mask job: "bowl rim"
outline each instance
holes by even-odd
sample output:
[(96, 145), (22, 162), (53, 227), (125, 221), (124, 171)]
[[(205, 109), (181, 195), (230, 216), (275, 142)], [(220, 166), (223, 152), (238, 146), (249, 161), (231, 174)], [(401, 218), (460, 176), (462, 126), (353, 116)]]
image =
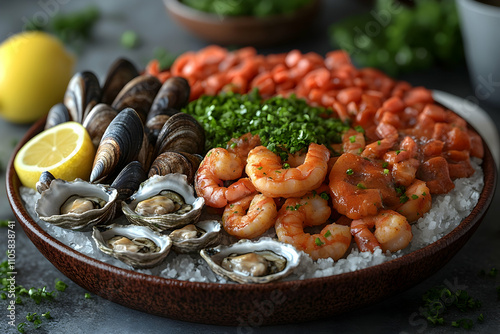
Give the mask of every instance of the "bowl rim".
[(298, 16), (302, 16), (311, 11), (318, 10), (321, 0), (311, 0), (303, 6), (291, 12), (264, 16), (251, 16), (247, 15), (241, 16), (227, 16), (214, 13), (200, 11), (185, 4), (178, 0), (163, 0), (165, 7), (171, 14), (191, 20), (198, 21), (210, 24), (219, 24), (223, 23), (228, 24), (242, 26), (257, 24), (277, 24), (292, 20)]
[[(31, 234), (44, 244), (82, 264), (93, 268), (104, 274), (116, 275), (118, 278), (130, 280), (129, 284), (138, 281), (155, 285), (160, 285), (166, 289), (174, 289), (204, 291), (217, 291), (221, 293), (228, 293), (242, 291), (251, 291), (258, 294), (272, 293), (275, 289), (282, 289), (286, 291), (295, 291), (323, 285), (331, 285), (362, 281), (364, 277), (381, 275), (385, 272), (396, 271), (413, 263), (417, 263), (432, 255), (437, 256), (441, 251), (465, 237), (465, 242), (482, 220), (492, 201), (495, 191), (497, 180), (497, 171), (490, 151), (483, 138), (485, 152), (482, 164), (484, 175), (484, 184), (478, 202), (469, 215), (464, 218), (453, 230), (431, 244), (410, 253), (374, 266), (349, 272), (328, 276), (288, 281), (280, 281), (264, 284), (228, 284), (205, 282), (194, 282), (151, 275), (117, 267), (100, 261), (76, 251), (50, 235), (33, 220), (25, 208), (19, 193), (20, 182), (13, 166), (14, 158), (21, 147), (37, 133), (43, 130), (44, 118), (33, 125), (17, 145), (8, 163), (6, 183), (8, 199), (14, 213), (22, 227), (31, 239)], [(437, 269), (432, 269), (429, 275), (419, 277), (417, 281), (403, 284), (389, 293), (382, 296), (372, 298), (359, 307), (372, 303), (409, 288), (433, 274)], [(179, 317), (178, 319), (206, 323), (216, 323), (203, 320), (191, 319), (183, 319)], [(461, 248), (463, 244), (446, 258), (444, 264)], [(110, 296), (99, 294), (104, 298), (114, 301)], [(131, 308), (135, 308), (122, 302), (117, 302)], [(344, 311), (351, 310), (356, 307), (347, 307)], [(170, 317), (161, 313), (150, 313)], [(148, 312), (147, 310), (137, 308), (137, 309)], [(31, 240), (38, 248), (38, 244)], [(75, 281), (74, 277), (67, 277)], [(40, 248), (41, 253), (45, 255)]]

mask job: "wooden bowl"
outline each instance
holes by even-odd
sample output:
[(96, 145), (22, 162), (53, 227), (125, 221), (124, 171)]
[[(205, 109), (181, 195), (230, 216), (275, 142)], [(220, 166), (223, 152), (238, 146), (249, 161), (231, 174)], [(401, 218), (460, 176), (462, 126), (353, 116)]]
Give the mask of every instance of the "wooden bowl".
[(442, 268), (467, 241), (480, 224), (492, 200), (496, 184), (497, 173), (491, 153), (486, 145), (483, 162), (484, 186), (478, 203), (470, 214), (451, 232), (430, 245), (401, 257), (378, 265), (352, 272), (327, 277), (256, 285), (248, 284), (222, 284), (193, 282), (162, 278), (116, 267), (96, 260), (80, 253), (63, 244), (45, 232), (30, 216), (24, 207), (19, 192), (20, 182), (13, 166), (14, 156), (23, 144), (43, 129), (44, 119), (32, 126), (18, 145), (9, 163), (7, 173), (7, 188), (8, 198), (14, 213), (25, 232), (42, 254), (62, 273), (87, 290), (109, 300), (137, 310), (179, 320), (211, 324), (245, 326), (267, 325), (307, 321), (327, 317), (358, 308), (381, 300), (415, 285)]
[(292, 13), (262, 17), (244, 16), (238, 17), (222, 16), (215, 14), (203, 12), (192, 8), (182, 3), (178, 0), (164, 0), (165, 7), (170, 16), (195, 35), (212, 43), (223, 45), (254, 46), (267, 46), (287, 41), (299, 35), (312, 22), (320, 7), (320, 0), (313, 0), (304, 7)]

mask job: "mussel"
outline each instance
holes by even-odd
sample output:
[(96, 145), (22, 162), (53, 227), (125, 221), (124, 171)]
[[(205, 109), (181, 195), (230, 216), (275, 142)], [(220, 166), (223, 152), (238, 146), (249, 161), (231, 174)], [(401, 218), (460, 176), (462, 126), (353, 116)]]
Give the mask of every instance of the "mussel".
[(163, 84), (157, 94), (155, 98), (151, 107), (151, 112), (155, 112), (159, 110), (163, 110), (172, 109), (179, 110), (188, 104), (190, 94), (190, 87), (188, 82), (185, 78), (181, 77), (169, 77)]
[(45, 125), (45, 130), (50, 128), (56, 125), (66, 122), (71, 121), (71, 118), (68, 110), (64, 104), (62, 103), (58, 103), (51, 108), (48, 113)]
[(95, 105), (83, 121), (83, 125), (87, 130), (90, 136), (95, 147), (97, 148), (101, 140), (104, 133), (111, 122), (119, 112), (108, 105), (103, 103), (98, 103), (100, 104)]
[(166, 175), (172, 173), (179, 173), (187, 176), (188, 183), (193, 183), (195, 174), (200, 164), (202, 159), (201, 155), (183, 152), (167, 151), (162, 153), (153, 161), (149, 170), (148, 177), (155, 175)]
[(111, 106), (117, 110), (121, 110), (125, 108), (133, 108), (139, 115), (142, 122), (146, 123), (147, 116), (156, 95), (161, 86), (161, 82), (156, 77), (148, 75), (141, 75), (136, 77), (127, 83), (121, 90), (114, 100)]
[(64, 103), (68, 110), (72, 120), (77, 122), (82, 123), (86, 116), (95, 105), (100, 102), (101, 96), (101, 90), (98, 79), (94, 73), (89, 71), (85, 71), (81, 72), (77, 72), (70, 81), (67, 87), (64, 98)]
[(203, 128), (193, 116), (185, 113), (177, 113), (168, 119), (163, 126), (160, 132), (156, 143), (154, 156), (157, 156), (166, 151), (173, 151), (184, 152), (194, 154), (203, 154), (205, 143), (205, 136)]
[(105, 183), (110, 183), (122, 169), (130, 162), (136, 160), (141, 147), (144, 134), (143, 125), (139, 116), (132, 108), (126, 108), (119, 113), (110, 123), (102, 137), (96, 153), (90, 178), (90, 182)]
[(101, 101), (106, 104), (111, 105), (114, 100), (118, 94), (126, 84), (139, 75), (139, 73), (134, 64), (132, 64), (129, 60), (122, 58), (118, 58), (110, 67), (106, 76), (105, 82), (102, 87), (102, 97)]

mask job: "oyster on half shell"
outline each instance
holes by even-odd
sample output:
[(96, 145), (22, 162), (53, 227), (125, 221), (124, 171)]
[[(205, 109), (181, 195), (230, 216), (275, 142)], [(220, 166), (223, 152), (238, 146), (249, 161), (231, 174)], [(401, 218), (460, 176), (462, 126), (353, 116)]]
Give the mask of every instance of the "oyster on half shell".
[(134, 225), (121, 225), (113, 224), (108, 226), (94, 226), (92, 236), (96, 244), (101, 251), (135, 268), (151, 268), (161, 263), (169, 253), (172, 243), (171, 239), (166, 235), (162, 235), (153, 231), (147, 227)]
[(222, 238), (222, 232), (221, 234), (222, 226), (218, 220), (204, 220), (198, 222), (195, 224), (189, 224), (179, 229), (174, 230), (169, 235), (173, 242), (173, 250), (178, 253), (195, 253), (204, 248), (218, 245)]
[(178, 228), (191, 223), (196, 223), (200, 217), (204, 202), (203, 197), (196, 197), (192, 186), (188, 184), (186, 175), (174, 173), (163, 176), (154, 175), (141, 184), (138, 190), (126, 201), (122, 201), (122, 210), (128, 220), (134, 224), (147, 226), (156, 231), (163, 231)]
[(100, 184), (94, 184), (78, 179), (69, 182), (59, 179), (55, 179), (50, 182), (50, 186), (42, 193), (35, 206), (35, 210), (39, 218), (44, 221), (63, 228), (75, 230), (87, 230), (94, 225), (100, 224), (104, 225), (113, 219), (115, 215), (118, 195), (117, 190)]
[(302, 254), (291, 245), (267, 238), (263, 238), (257, 241), (252, 241), (244, 239), (234, 244), (227, 246), (220, 245), (214, 248), (201, 249), (200, 254), (214, 272), (219, 275), (240, 283), (266, 283), (283, 278), (290, 274), (298, 265)]

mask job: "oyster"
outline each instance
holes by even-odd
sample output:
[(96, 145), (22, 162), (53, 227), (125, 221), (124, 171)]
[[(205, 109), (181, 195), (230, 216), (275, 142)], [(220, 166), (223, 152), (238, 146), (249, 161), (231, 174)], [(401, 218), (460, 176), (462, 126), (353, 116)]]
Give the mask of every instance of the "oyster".
[(162, 262), (168, 254), (172, 245), (172, 241), (168, 236), (159, 234), (144, 226), (130, 225), (120, 225), (114, 224), (109, 226), (94, 226), (92, 236), (98, 247), (101, 251), (135, 268), (150, 268), (155, 266)]
[(122, 202), (122, 210), (129, 221), (135, 224), (148, 226), (154, 230), (161, 231), (172, 229), (184, 226), (188, 224), (197, 222), (201, 213), (205, 200), (201, 197), (195, 197), (193, 187), (188, 184), (186, 176), (178, 173), (174, 173), (163, 176), (154, 175), (141, 184), (138, 190), (132, 195), (128, 201)]
[(200, 254), (214, 272), (219, 275), (223, 276), (240, 283), (266, 283), (283, 278), (290, 274), (298, 265), (300, 261), (301, 255), (293, 246), (267, 238), (263, 238), (258, 241), (252, 241), (245, 239), (228, 246), (221, 245), (215, 248), (201, 249)]
[(173, 250), (178, 253), (190, 253), (197, 252), (204, 248), (214, 246), (219, 244), (222, 237), (221, 228), (221, 223), (217, 220), (204, 220), (194, 224), (189, 224), (179, 229), (172, 231), (169, 235), (173, 242)]
[(41, 220), (63, 228), (77, 230), (87, 230), (92, 226), (98, 224), (105, 224), (114, 218), (118, 194), (117, 190), (101, 185), (89, 183), (80, 179), (69, 182), (59, 179), (55, 179), (50, 182), (50, 187), (43, 191), (35, 206), (35, 210)]

